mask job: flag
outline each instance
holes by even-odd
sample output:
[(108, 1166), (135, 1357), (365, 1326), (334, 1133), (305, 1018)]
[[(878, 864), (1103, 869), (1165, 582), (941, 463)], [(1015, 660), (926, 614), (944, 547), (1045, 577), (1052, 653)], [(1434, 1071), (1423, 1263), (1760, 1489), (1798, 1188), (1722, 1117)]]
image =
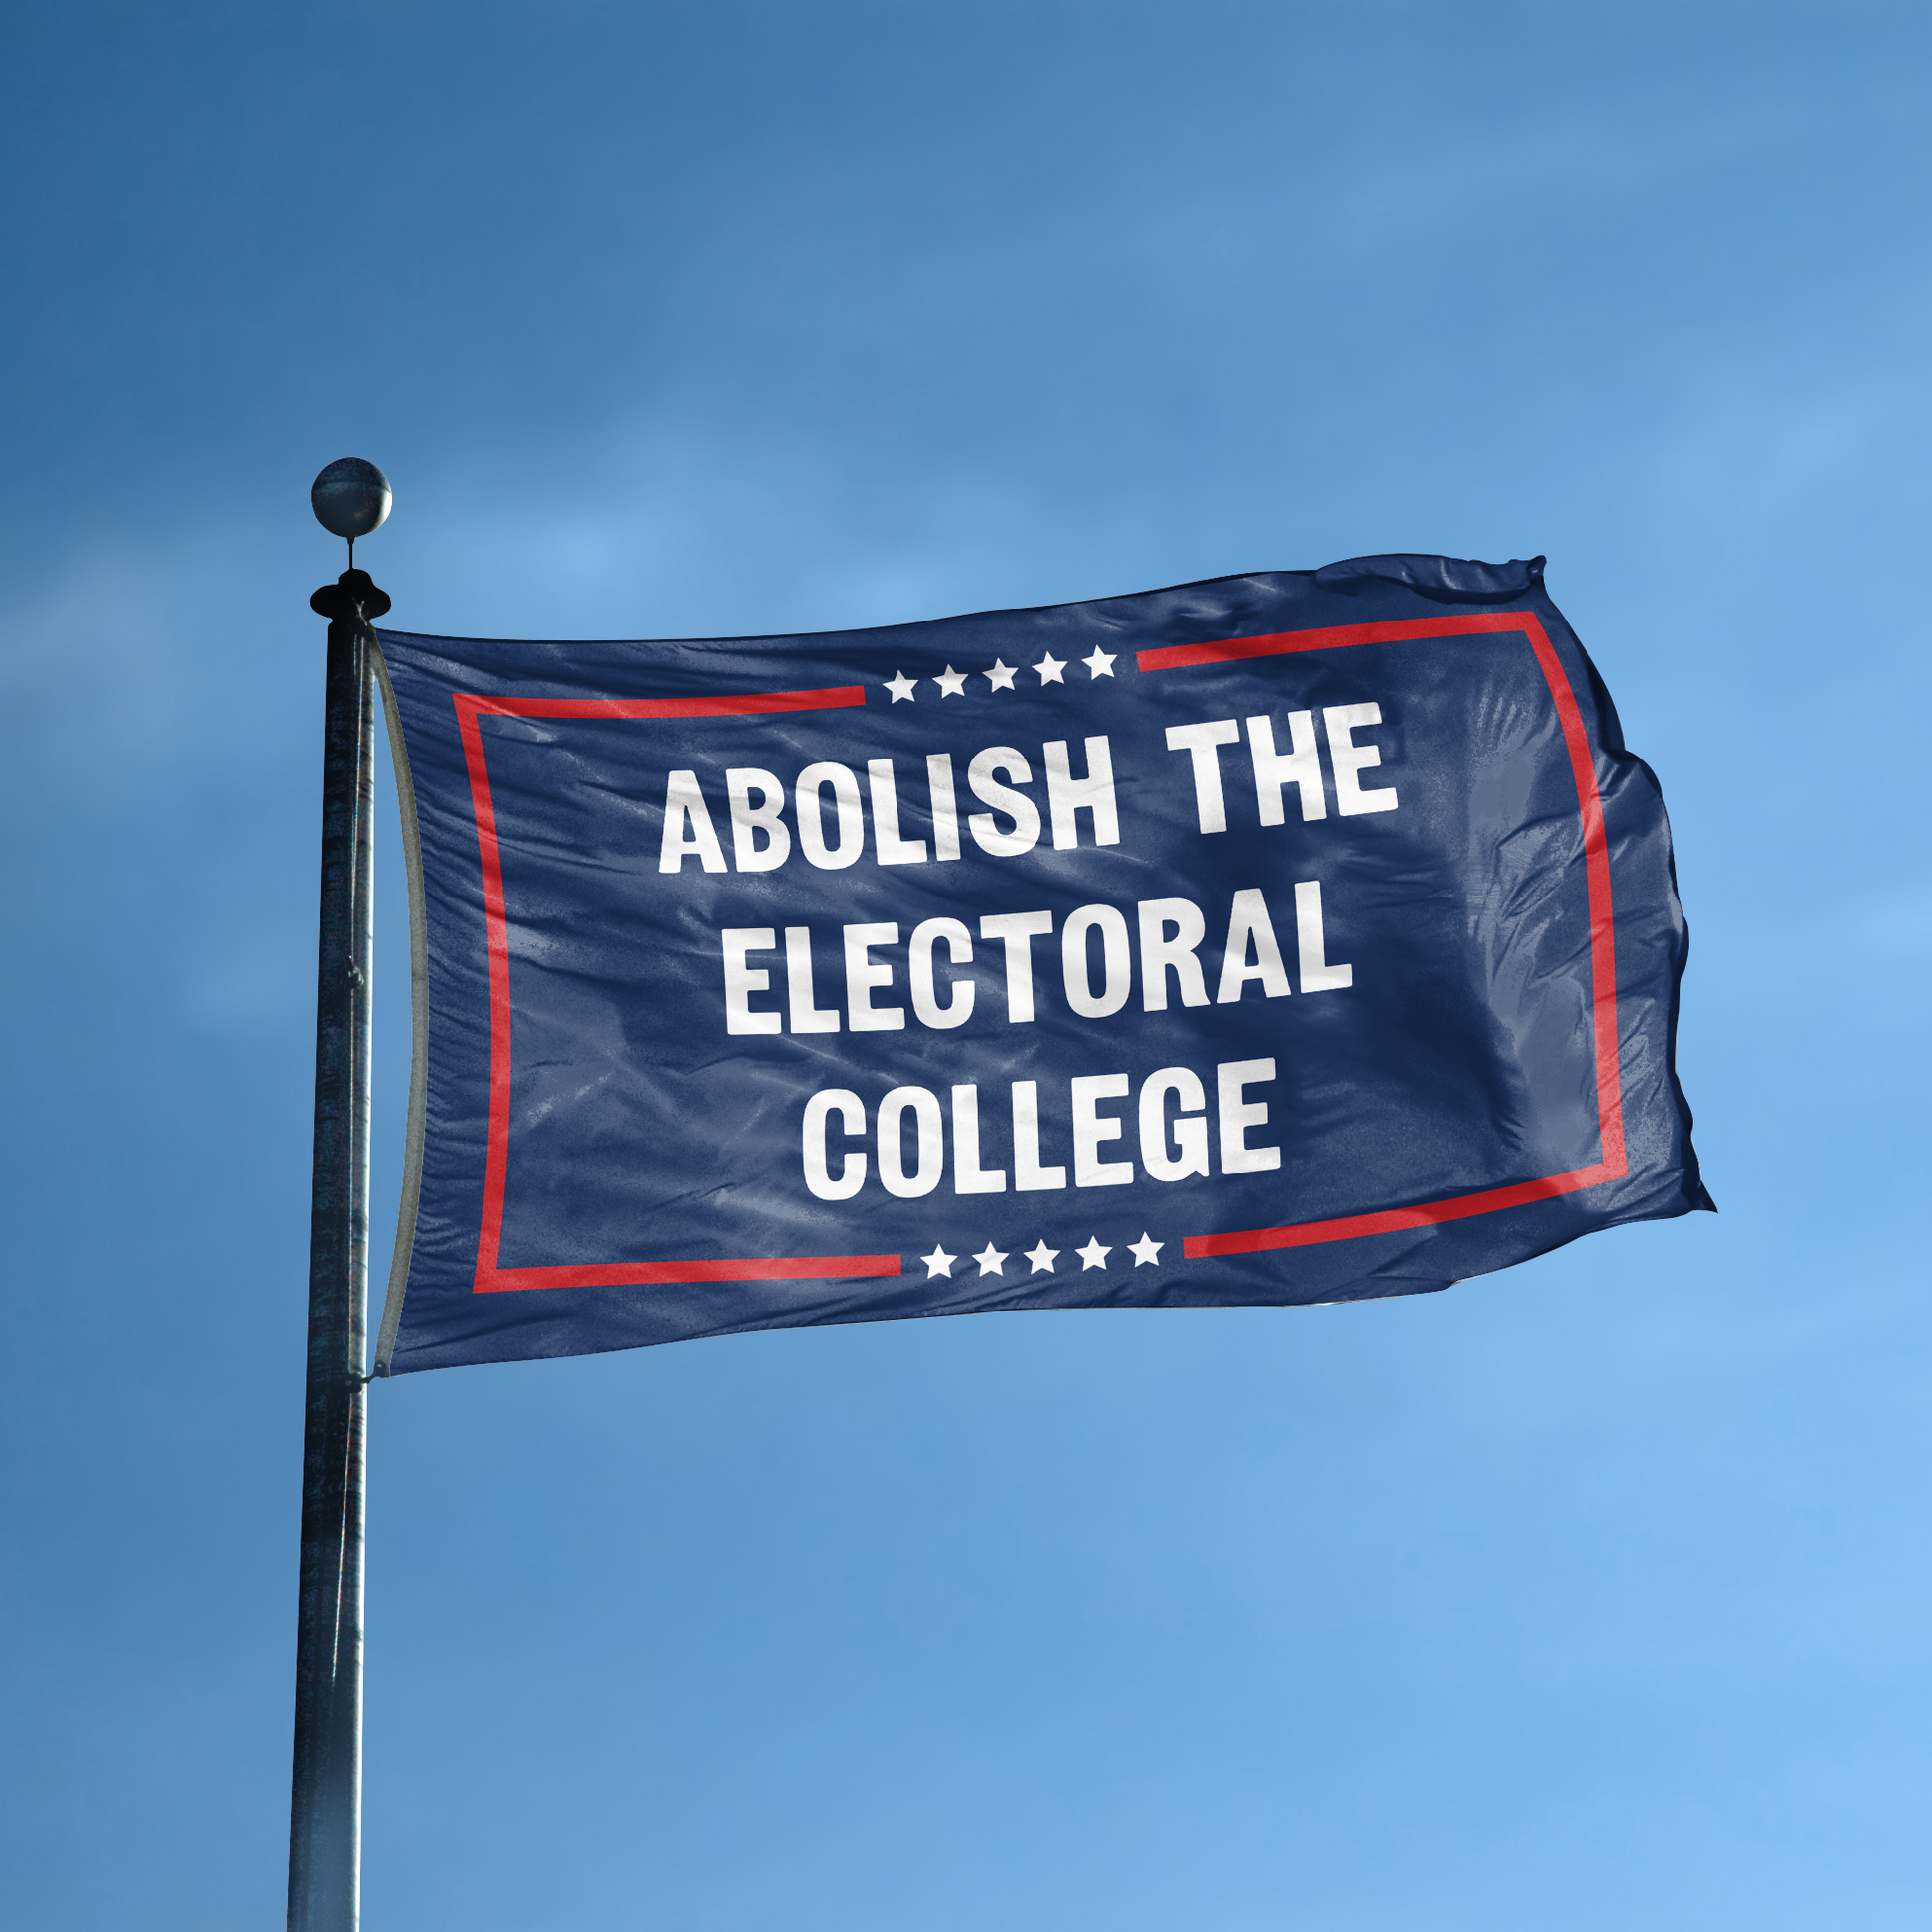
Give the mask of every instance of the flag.
[(411, 874), (416, 1048), (403, 1208), (378, 1372), (610, 1350), (754, 1329), (996, 1311), (1319, 1304), (1441, 1289), (1611, 1225), (1706, 1208), (1673, 1054), (1685, 936), (1660, 786), (1625, 745), (1608, 692), (1542, 585), (1542, 565), (1392, 555), (1064, 605), (819, 635), (648, 642), (505, 642), (379, 632)]

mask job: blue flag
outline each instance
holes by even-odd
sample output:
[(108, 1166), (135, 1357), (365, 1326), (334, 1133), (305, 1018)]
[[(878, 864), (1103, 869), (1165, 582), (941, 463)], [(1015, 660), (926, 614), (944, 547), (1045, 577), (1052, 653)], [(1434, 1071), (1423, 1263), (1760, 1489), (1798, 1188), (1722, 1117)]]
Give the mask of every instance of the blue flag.
[(1319, 1304), (1438, 1289), (1613, 1224), (1706, 1208), (1672, 1052), (1686, 938), (1659, 785), (1624, 743), (1600, 678), (1528, 565), (1390, 555), (1068, 605), (853, 632), (672, 642), (505, 642), (380, 633), (413, 879), (417, 1047), (402, 1227), (377, 1355), (380, 1373), (615, 1349), (752, 1329), (1023, 1309)]

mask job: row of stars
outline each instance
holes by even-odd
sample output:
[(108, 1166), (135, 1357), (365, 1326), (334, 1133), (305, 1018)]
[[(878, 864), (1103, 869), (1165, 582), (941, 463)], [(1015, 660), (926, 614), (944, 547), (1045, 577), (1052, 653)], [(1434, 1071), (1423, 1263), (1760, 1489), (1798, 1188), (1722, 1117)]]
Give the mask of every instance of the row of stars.
[[(1083, 1247), (1071, 1250), (1082, 1258), (1082, 1272), (1097, 1269), (1105, 1272), (1112, 1247), (1099, 1243), (1096, 1235)], [(1047, 1247), (1043, 1238), (1034, 1250), (1022, 1252), (1032, 1265), (1029, 1274), (1051, 1273), (1061, 1250)], [(1158, 1265), (1158, 1255), (1167, 1243), (1155, 1241), (1145, 1231), (1139, 1242), (1125, 1245), (1135, 1257), (1135, 1266)], [(986, 1249), (969, 1258), (979, 1263), (980, 1276), (1001, 1276), (1009, 1254), (997, 1250), (989, 1240)], [(946, 1252), (940, 1245), (931, 1254), (919, 1257), (928, 1267), (928, 1280), (942, 1276), (951, 1279), (953, 1264), (961, 1258)]]
[[(986, 676), (993, 691), (1015, 690), (1014, 680), (1022, 667), (1010, 667), (997, 657), (995, 665), (982, 673), (961, 673), (948, 664), (943, 673), (929, 680), (939, 686), (942, 698), (963, 695), (966, 682), (972, 676)], [(1037, 675), (1042, 686), (1049, 683), (1063, 684), (1067, 661), (1055, 659), (1049, 652), (1037, 663), (1031, 667)], [(1078, 660), (1088, 668), (1091, 679), (1111, 677), (1118, 653), (1105, 653), (1097, 647), (1088, 657)], [(917, 680), (897, 672), (895, 678), (885, 682), (884, 687), (892, 693), (892, 702), (913, 701)]]

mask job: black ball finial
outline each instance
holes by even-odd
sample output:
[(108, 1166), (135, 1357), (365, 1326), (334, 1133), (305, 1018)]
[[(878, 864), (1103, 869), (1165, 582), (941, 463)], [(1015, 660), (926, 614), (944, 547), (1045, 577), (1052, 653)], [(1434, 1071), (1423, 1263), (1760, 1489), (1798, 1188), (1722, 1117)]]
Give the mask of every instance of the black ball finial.
[(391, 512), (392, 494), (388, 479), (378, 467), (361, 458), (343, 458), (329, 464), (316, 476), (311, 492), (312, 507), (319, 522), (332, 534), (353, 542), (377, 529)]

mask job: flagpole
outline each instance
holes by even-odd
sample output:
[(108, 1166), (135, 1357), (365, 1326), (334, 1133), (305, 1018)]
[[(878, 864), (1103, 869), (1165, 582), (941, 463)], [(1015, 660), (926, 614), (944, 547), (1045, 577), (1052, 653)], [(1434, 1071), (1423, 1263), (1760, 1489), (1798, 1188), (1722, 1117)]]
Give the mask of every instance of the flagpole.
[(350, 540), (351, 569), (311, 597), (311, 608), (328, 619), (310, 1280), (288, 1920), (290, 1932), (356, 1932), (359, 1914), (362, 1654), (372, 923), (373, 678), (371, 619), (385, 615), (391, 600), (352, 564), (352, 539), (376, 527), (387, 513), (390, 490), (375, 467), (350, 458), (322, 472), (311, 495), (320, 521)]

